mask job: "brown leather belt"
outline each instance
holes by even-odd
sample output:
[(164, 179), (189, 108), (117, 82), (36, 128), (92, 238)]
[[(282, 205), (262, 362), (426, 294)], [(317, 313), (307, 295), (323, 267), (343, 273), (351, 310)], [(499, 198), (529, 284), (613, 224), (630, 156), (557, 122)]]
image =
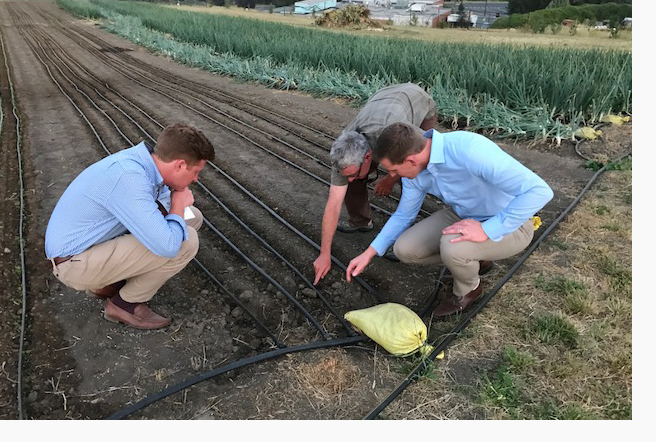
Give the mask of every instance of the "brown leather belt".
[(70, 256), (62, 257), (56, 257), (52, 259), (54, 261), (55, 265), (59, 265), (71, 259), (74, 255), (68, 255)]

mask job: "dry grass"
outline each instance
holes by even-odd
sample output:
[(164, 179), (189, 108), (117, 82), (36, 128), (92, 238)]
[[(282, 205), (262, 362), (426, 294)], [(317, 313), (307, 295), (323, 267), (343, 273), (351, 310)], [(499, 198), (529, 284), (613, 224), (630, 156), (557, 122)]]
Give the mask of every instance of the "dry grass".
[[(570, 216), (565, 219), (549, 240), (540, 246), (526, 262), (523, 269), (515, 275), (448, 350), (445, 359), (437, 362), (434, 379), (423, 379), (413, 385), (386, 410), (386, 418), (402, 419), (632, 419), (632, 397), (631, 220), (631, 170), (606, 172)], [(445, 325), (433, 324), (432, 336), (454, 324)]]
[(325, 355), (315, 363), (301, 363), (291, 368), (302, 387), (305, 388), (310, 395), (317, 399), (325, 401), (332, 401), (339, 397), (354, 391), (358, 384), (362, 374), (359, 368), (351, 363), (346, 356), (344, 351), (340, 350), (334, 350)]

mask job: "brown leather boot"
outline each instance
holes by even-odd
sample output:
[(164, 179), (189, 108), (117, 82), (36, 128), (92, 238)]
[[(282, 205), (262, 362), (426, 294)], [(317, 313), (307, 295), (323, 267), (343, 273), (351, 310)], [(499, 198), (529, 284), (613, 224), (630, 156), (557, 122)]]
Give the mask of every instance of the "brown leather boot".
[(440, 317), (447, 316), (452, 314), (461, 312), (468, 308), (482, 293), (482, 285), (481, 283), (472, 291), (460, 298), (456, 296), (451, 292), (433, 311), (433, 316)]
[(136, 306), (133, 314), (126, 311), (117, 306), (108, 298), (105, 307), (104, 317), (109, 321), (116, 323), (120, 322), (132, 327), (145, 330), (162, 328), (171, 324), (171, 319), (163, 317), (154, 312), (148, 307), (146, 303), (141, 303)]

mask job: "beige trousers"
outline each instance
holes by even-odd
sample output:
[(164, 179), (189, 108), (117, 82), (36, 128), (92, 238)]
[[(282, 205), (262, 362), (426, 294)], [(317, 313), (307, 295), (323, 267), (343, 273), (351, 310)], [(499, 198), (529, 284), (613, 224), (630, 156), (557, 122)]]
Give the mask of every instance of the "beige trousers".
[(488, 240), (481, 243), (467, 241), (452, 243), (449, 240), (460, 235), (442, 235), (443, 229), (461, 220), (451, 208), (445, 208), (424, 219), (407, 229), (396, 241), (394, 247), (394, 253), (403, 263), (430, 265), (445, 265), (452, 273), (454, 280), (453, 292), (457, 297), (462, 297), (477, 287), (479, 280), (479, 260), (486, 260), (492, 261), (507, 258), (520, 252), (528, 246), (533, 238), (534, 232), (532, 221), (528, 220), (516, 230), (499, 241)]
[(197, 232), (203, 222), (203, 215), (196, 207), (190, 207), (195, 217), (186, 221), (188, 234), (187, 240), (183, 241), (178, 253), (173, 259), (152, 254), (133, 234), (125, 234), (111, 240), (96, 245), (73, 257), (69, 260), (57, 266), (53, 265), (53, 273), (62, 283), (77, 290), (92, 290), (101, 288), (126, 279), (126, 283), (120, 290), (120, 296), (127, 302), (139, 303), (149, 301), (162, 285), (186, 266), (196, 255), (199, 245)]

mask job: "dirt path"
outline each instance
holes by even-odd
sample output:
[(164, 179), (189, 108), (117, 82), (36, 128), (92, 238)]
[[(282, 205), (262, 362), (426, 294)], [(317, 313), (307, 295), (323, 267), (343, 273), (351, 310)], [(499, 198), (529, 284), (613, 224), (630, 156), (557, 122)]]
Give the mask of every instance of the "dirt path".
[[(339, 319), (345, 312), (377, 303), (367, 284), (385, 301), (400, 302), (418, 310), (432, 289), (437, 269), (420, 269), (376, 259), (364, 275), (365, 285), (346, 283), (336, 265), (316, 292), (307, 287), (317, 252), (312, 243), (320, 242), (320, 220), (329, 186), (328, 151), (331, 141), (358, 111), (338, 103), (232, 81), (174, 63), (69, 16), (48, 2), (0, 2), (0, 24), (23, 118), (24, 167), (27, 185), (27, 263), (28, 291), (27, 356), (23, 368), (25, 412), (29, 419), (97, 419), (109, 416), (126, 405), (223, 364), (275, 349), (270, 332), (288, 347), (329, 338), (346, 339), (349, 331)], [(155, 309), (173, 318), (173, 325), (164, 331), (140, 332), (101, 319), (102, 304), (60, 284), (50, 273), (43, 251), (43, 238), (49, 215), (66, 186), (83, 169), (104, 156), (142, 141), (151, 141), (163, 127), (176, 120), (200, 127), (216, 146), (217, 160), (201, 174), (201, 186), (194, 190), (197, 204), (211, 224), (202, 230), (198, 263), (192, 264), (163, 288), (151, 303)], [(195, 418), (361, 418), (394, 388), (400, 374), (377, 369), (371, 343), (342, 350), (319, 350), (298, 356), (293, 366), (284, 358), (238, 370), (177, 393), (134, 415), (150, 419)], [(17, 294), (21, 286), (15, 271), (17, 221), (15, 139), (8, 116), (8, 73), (3, 69), (0, 84), (4, 118), (2, 137), (2, 200), (11, 202), (2, 217), (0, 257), (4, 290), (0, 302), (0, 357), (5, 375), (0, 377), (0, 417), (16, 419), (16, 359), (19, 328)], [(557, 195), (541, 214), (546, 225), (574, 198), (590, 175), (570, 144), (557, 149), (502, 143), (502, 147), (550, 183)], [(317, 407), (288, 376), (301, 363), (324, 360), (327, 353), (333, 361), (347, 357), (356, 368), (344, 392), (344, 401)], [(366, 247), (376, 232), (355, 238), (337, 235), (332, 253), (344, 264)], [(382, 225), (397, 203), (391, 198), (376, 198), (375, 224)], [(235, 250), (239, 249), (271, 277), (262, 276)], [(488, 281), (490, 286), (512, 262), (502, 263)], [(286, 292), (307, 311), (307, 317), (286, 298)], [(441, 205), (433, 199), (424, 205), (429, 213)], [(276, 252), (268, 251), (261, 240), (266, 241)], [(244, 310), (251, 310), (261, 327)], [(295, 404), (281, 409), (280, 402)]]

